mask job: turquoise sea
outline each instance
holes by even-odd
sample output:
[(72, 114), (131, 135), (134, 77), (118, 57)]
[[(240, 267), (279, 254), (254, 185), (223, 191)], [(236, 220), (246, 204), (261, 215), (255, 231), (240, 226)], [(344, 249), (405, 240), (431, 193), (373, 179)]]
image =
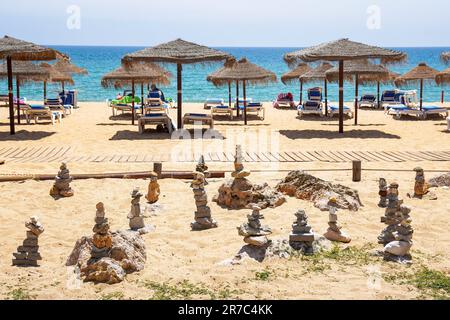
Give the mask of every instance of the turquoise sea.
[[(88, 70), (89, 76), (75, 76), (76, 85), (72, 88), (79, 90), (79, 101), (104, 101), (109, 98), (113, 98), (121, 90), (113, 89), (105, 89), (101, 87), (100, 82), (102, 75), (120, 66), (121, 59), (124, 55), (141, 49), (141, 47), (98, 47), (76, 46), (51, 46), (56, 49), (68, 54), (74, 63)], [(216, 88), (205, 80), (207, 75), (222, 66), (221, 64), (185, 66), (183, 82), (184, 101), (195, 102), (202, 102), (208, 98), (222, 98), (226, 100), (228, 96), (227, 88)], [(276, 73), (279, 77), (289, 69), (283, 60), (283, 54), (300, 49), (300, 48), (228, 48), (217, 48), (227, 52), (238, 58), (246, 57), (253, 62)], [(447, 67), (438, 59), (443, 51), (450, 51), (450, 48), (439, 48), (393, 48), (408, 53), (408, 59), (407, 63), (390, 67), (394, 72), (404, 73), (422, 61), (441, 71)], [(299, 87), (296, 83), (287, 87), (280, 82), (262, 87), (250, 87), (247, 94), (255, 100), (264, 101), (272, 101), (279, 92), (292, 92), (297, 100), (299, 95)], [(42, 100), (42, 84), (30, 84), (24, 84), (21, 90), (21, 95), (33, 100)], [(440, 97), (442, 88), (432, 84), (427, 84), (424, 94), (425, 101), (431, 102), (440, 101)], [(172, 84), (165, 88), (161, 88), (165, 93), (167, 97), (176, 97), (176, 79), (173, 79)], [(354, 93), (354, 86), (350, 83), (346, 83), (345, 88), (346, 101), (352, 100)], [(337, 101), (338, 92), (336, 84), (330, 84), (329, 96), (332, 101)], [(361, 93), (376, 93), (376, 86), (361, 86)], [(49, 96), (56, 94), (61, 87), (52, 84), (49, 88)], [(6, 93), (6, 81), (1, 81), (0, 86), (0, 93)], [(165, 66), (175, 75), (176, 71), (173, 65)], [(409, 87), (408, 89), (418, 89), (418, 85)], [(389, 89), (393, 86), (383, 86), (383, 89)]]

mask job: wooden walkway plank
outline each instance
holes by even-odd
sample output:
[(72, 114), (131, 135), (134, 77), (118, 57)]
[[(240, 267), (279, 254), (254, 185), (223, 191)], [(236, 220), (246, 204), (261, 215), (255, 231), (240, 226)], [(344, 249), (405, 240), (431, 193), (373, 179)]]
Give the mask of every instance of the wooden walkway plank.
[(295, 156), (293, 153), (289, 152), (283, 152), (284, 157), (289, 159), (289, 162), (301, 162), (301, 159)]

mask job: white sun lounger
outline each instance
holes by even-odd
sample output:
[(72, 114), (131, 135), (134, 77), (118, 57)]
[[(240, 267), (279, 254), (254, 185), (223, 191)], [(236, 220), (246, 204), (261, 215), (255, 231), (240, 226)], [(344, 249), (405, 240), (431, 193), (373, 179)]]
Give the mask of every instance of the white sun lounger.
[(51, 110), (48, 106), (36, 105), (27, 105), (20, 108), (24, 110), (27, 123), (30, 124), (32, 119), (34, 120), (35, 124), (38, 124), (39, 119), (42, 118), (47, 118), (51, 120), (52, 124), (55, 124), (56, 121), (61, 122), (63, 114), (63, 111), (59, 110)]
[(207, 114), (188, 113), (184, 115), (183, 120), (183, 124), (193, 124), (200, 123), (206, 125), (208, 125), (211, 129), (214, 128), (214, 121), (212, 115), (208, 114)]
[(204, 109), (211, 109), (212, 107), (219, 106), (223, 106), (224, 104), (224, 100), (222, 99), (207, 99), (204, 104)]
[(173, 133), (174, 127), (171, 119), (168, 115), (167, 113), (160, 113), (158, 114), (148, 114), (142, 117), (138, 120), (139, 133), (142, 134), (144, 133), (146, 124), (147, 125), (161, 125), (165, 126), (168, 130), (170, 135), (171, 134)]
[(228, 115), (231, 121), (233, 118), (233, 114), (234, 110), (228, 106), (226, 105), (216, 105), (211, 107), (211, 116), (214, 117), (214, 115)]

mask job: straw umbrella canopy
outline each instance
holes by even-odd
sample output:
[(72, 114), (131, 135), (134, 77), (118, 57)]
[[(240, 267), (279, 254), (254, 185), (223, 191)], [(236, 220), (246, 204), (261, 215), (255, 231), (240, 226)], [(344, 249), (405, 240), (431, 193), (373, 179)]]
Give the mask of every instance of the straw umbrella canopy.
[(400, 76), (400, 74), (392, 71), (386, 67), (384, 65), (383, 67), (387, 69), (388, 73), (388, 75), (386, 78), (382, 79), (368, 75), (366, 76), (364, 75), (360, 76), (360, 84), (377, 84), (377, 105), (379, 109), (381, 105), (381, 83), (385, 84), (392, 83)]
[(441, 59), (442, 59), (444, 63), (449, 63), (450, 61), (450, 52), (444, 52), (443, 54), (442, 52)]
[[(248, 61), (245, 57), (238, 61), (234, 59), (229, 59), (222, 68), (213, 73), (207, 77), (207, 80), (211, 82), (216, 86), (221, 86), (226, 85), (232, 82), (236, 82), (238, 85), (241, 80), (243, 85), (244, 109), (244, 122), (247, 126), (247, 107), (246, 86), (247, 84), (258, 85), (262, 85), (278, 81), (277, 80), (276, 74)], [(239, 110), (239, 104), (236, 109)], [(238, 95), (237, 99), (239, 99)]]
[(339, 132), (344, 133), (344, 119), (343, 115), (344, 99), (344, 90), (343, 86), (344, 78), (344, 61), (368, 59), (379, 59), (384, 63), (393, 62), (400, 62), (406, 59), (407, 55), (401, 52), (368, 45), (351, 41), (348, 39), (342, 39), (335, 41), (326, 43), (299, 51), (286, 54), (284, 58), (287, 63), (291, 65), (300, 62), (298, 61), (311, 62), (322, 60), (327, 61), (339, 61)]
[(305, 83), (319, 81), (324, 81), (325, 106), (325, 113), (327, 116), (328, 112), (328, 82), (326, 76), (326, 72), (332, 68), (333, 68), (333, 65), (327, 62), (323, 62), (322, 64), (306, 73), (301, 76), (300, 77), (300, 82)]
[[(364, 76), (366, 81), (383, 81), (389, 78), (389, 72), (384, 66), (378, 65), (372, 63), (367, 60), (353, 60), (346, 63), (344, 67), (344, 78), (355, 81), (355, 113), (354, 122), (356, 126), (358, 123), (358, 109), (359, 91), (360, 77)], [(339, 82), (339, 67), (334, 67), (326, 72), (327, 80), (333, 82)]]
[(183, 125), (182, 120), (182, 66), (185, 64), (210, 63), (223, 61), (231, 57), (229, 54), (208, 47), (185, 41), (181, 39), (177, 39), (177, 40), (141, 50), (131, 54), (126, 55), (121, 61), (127, 66), (135, 62), (143, 61), (147, 62), (172, 63), (177, 65), (177, 95), (178, 115), (177, 119), (178, 123), (178, 129), (181, 129)]
[(59, 57), (64, 58), (68, 58), (59, 52), (53, 49), (44, 47), (8, 36), (5, 36), (0, 39), (0, 59), (6, 60), (7, 64), (8, 82), (9, 105), (10, 127), (10, 133), (15, 134), (14, 116), (13, 93), (13, 72), (12, 61), (42, 61), (53, 60)]
[(438, 73), (435, 78), (436, 82), (438, 85), (442, 85), (449, 84), (450, 82), (450, 68), (447, 69), (443, 71)]
[[(25, 82), (34, 81), (37, 79), (44, 79), (50, 76), (49, 70), (48, 70), (37, 64), (35, 64), (30, 61), (12, 61), (12, 76), (15, 77), (16, 81), (17, 109), (18, 122), (20, 125), (20, 85)], [(0, 78), (8, 78), (8, 71), (7, 64), (0, 64)]]
[(49, 71), (49, 76), (47, 77), (38, 77), (34, 80), (39, 81), (43, 81), (44, 85), (44, 101), (46, 101), (47, 95), (47, 83), (61, 83), (62, 89), (64, 93), (64, 87), (65, 83), (72, 85), (74, 84), (74, 81), (70, 73), (63, 72), (57, 69), (57, 68), (54, 63), (53, 65), (46, 63), (41, 63), (40, 66), (41, 67)]
[(420, 82), (420, 110), (422, 110), (423, 104), (423, 89), (425, 81), (436, 81), (436, 77), (439, 73), (439, 71), (429, 66), (425, 63), (420, 63), (420, 64), (408, 72), (399, 77), (395, 81), (396, 86), (402, 86), (410, 83), (414, 83), (418, 81)]
[[(88, 71), (87, 70), (76, 65), (72, 63), (67, 59), (59, 59), (61, 60), (57, 60), (57, 62), (52, 65), (54, 69), (62, 73), (68, 74), (71, 75), (87, 75)], [(63, 93), (65, 90), (65, 82), (62, 82), (62, 87)]]
[(288, 72), (283, 75), (282, 74), (281, 80), (285, 85), (292, 82), (301, 80), (300, 81), (300, 104), (302, 104), (303, 92), (303, 82), (301, 78), (300, 77), (306, 73), (312, 70), (312, 69), (308, 64), (304, 63), (300, 63), (295, 69)]
[(131, 65), (128, 67), (122, 66), (115, 70), (107, 74), (102, 77), (101, 84), (104, 88), (115, 87), (115, 88), (131, 84), (132, 90), (132, 123), (134, 126), (135, 120), (135, 84), (141, 84), (141, 100), (142, 104), (141, 106), (143, 109), (143, 85), (149, 83), (155, 83), (163, 85), (167, 85), (170, 84), (171, 73), (160, 66), (153, 63), (146, 63), (138, 63)]

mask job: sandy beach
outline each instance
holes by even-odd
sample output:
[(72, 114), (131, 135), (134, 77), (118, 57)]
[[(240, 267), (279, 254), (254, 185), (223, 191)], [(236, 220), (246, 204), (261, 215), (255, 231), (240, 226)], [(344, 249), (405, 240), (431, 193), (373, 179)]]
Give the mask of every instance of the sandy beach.
[[(414, 186), (414, 167), (423, 166), (428, 178), (450, 170), (450, 161), (414, 161), (396, 162), (386, 161), (363, 162), (363, 168), (376, 170), (363, 172), (363, 182), (352, 182), (351, 171), (337, 171), (351, 168), (351, 162), (334, 163), (315, 161), (300, 163), (247, 163), (246, 168), (254, 171), (249, 179), (256, 183), (266, 182), (273, 187), (285, 177), (289, 170), (306, 170), (323, 179), (348, 186), (359, 191), (364, 206), (357, 212), (339, 211), (340, 223), (353, 240), (350, 245), (340, 245), (334, 254), (287, 259), (271, 258), (260, 263), (251, 261), (232, 266), (222, 263), (234, 256), (244, 244), (235, 227), (245, 222), (250, 210), (228, 211), (211, 202), (212, 215), (219, 223), (219, 228), (202, 232), (190, 232), (190, 225), (195, 209), (192, 191), (187, 180), (160, 180), (162, 195), (160, 199), (161, 210), (147, 220), (157, 228), (144, 236), (147, 250), (147, 262), (144, 270), (127, 276), (124, 282), (112, 286), (74, 281), (73, 271), (64, 265), (77, 239), (90, 234), (94, 223), (96, 202), (104, 202), (112, 230), (127, 229), (130, 201), (129, 192), (137, 185), (145, 192), (148, 184), (147, 180), (78, 180), (73, 183), (75, 197), (56, 201), (48, 194), (53, 181), (0, 182), (1, 239), (2, 257), (0, 261), (0, 294), (2, 298), (13, 298), (20, 294), (33, 299), (178, 299), (186, 298), (293, 299), (436, 299), (436, 291), (420, 289), (415, 282), (426, 268), (448, 274), (450, 270), (449, 235), (450, 190), (442, 188), (432, 190), (439, 196), (437, 201), (408, 199), (406, 195)], [(86, 160), (67, 162), (72, 173), (125, 172), (151, 170), (153, 161), (89, 161), (95, 159), (153, 154), (165, 157), (164, 170), (195, 170), (195, 162), (173, 162), (174, 149), (191, 153), (232, 152), (236, 144), (241, 144), (246, 151), (403, 151), (437, 151), (450, 153), (450, 133), (446, 131), (446, 120), (439, 117), (421, 121), (410, 118), (395, 120), (378, 110), (360, 110), (358, 127), (351, 118), (345, 122), (345, 135), (338, 135), (338, 119), (306, 117), (298, 120), (294, 110), (276, 110), (266, 102), (266, 118), (263, 122), (251, 116), (248, 127), (244, 127), (242, 120), (229, 120), (225, 117), (217, 118), (215, 125), (215, 139), (172, 140), (167, 133), (146, 132), (142, 136), (127, 116), (112, 117), (105, 103), (80, 102), (80, 108), (59, 124), (17, 125), (17, 135), (10, 136), (7, 121), (0, 123), (0, 151), (9, 148), (68, 148), (67, 157), (78, 155)], [(385, 226), (379, 222), (384, 211), (378, 207), (378, 180), (381, 176), (399, 182), (401, 196), (413, 209), (411, 214), (414, 228), (413, 266), (405, 266), (387, 262), (369, 254), (375, 249), (381, 249), (376, 237)], [(296, 210), (306, 209), (315, 233), (323, 234), (327, 228), (328, 214), (320, 211), (310, 202), (289, 198), (286, 204), (278, 208), (264, 210), (265, 223), (273, 229), (272, 239), (287, 239)], [(40, 237), (40, 249), (43, 260), (40, 268), (19, 268), (11, 266), (12, 254), (25, 236), (24, 222), (32, 215), (39, 215), (47, 231)], [(7, 162), (0, 166), (0, 174), (57, 174), (59, 163), (54, 161), (27, 161), (25, 150), (23, 156), (3, 157)], [(224, 179), (211, 179), (207, 189), (209, 198), (213, 198)], [(232, 162), (208, 162), (209, 169), (232, 171)], [(206, 112), (201, 104), (186, 103), (183, 112)], [(0, 108), (0, 119), (5, 119), (7, 109)], [(170, 114), (175, 118), (177, 110), (171, 109)]]

